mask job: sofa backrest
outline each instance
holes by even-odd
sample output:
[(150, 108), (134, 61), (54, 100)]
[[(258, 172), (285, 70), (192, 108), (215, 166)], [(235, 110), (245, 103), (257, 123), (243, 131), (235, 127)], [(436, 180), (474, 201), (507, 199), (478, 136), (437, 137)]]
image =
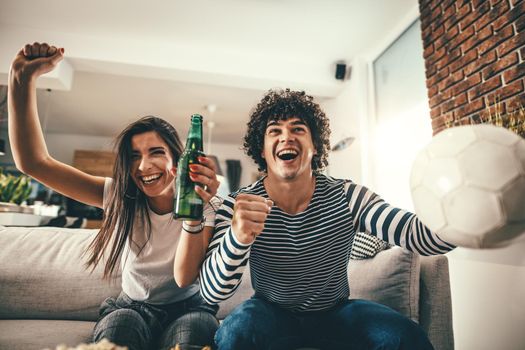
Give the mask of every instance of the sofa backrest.
[(94, 236), (96, 230), (71, 229), (47, 227), (42, 228), (0, 227), (0, 319), (53, 319), (96, 320), (101, 302), (107, 297), (119, 295), (121, 288), (120, 275), (115, 281), (102, 281), (102, 266), (98, 266), (91, 274), (85, 269), (81, 255)]

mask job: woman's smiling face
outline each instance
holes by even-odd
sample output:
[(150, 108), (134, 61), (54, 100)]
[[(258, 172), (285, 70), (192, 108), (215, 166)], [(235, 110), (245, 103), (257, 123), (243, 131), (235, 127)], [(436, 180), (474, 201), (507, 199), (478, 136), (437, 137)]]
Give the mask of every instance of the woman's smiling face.
[(148, 198), (152, 198), (162, 196), (169, 196), (170, 200), (173, 198), (173, 182), (175, 178), (173, 169), (174, 167), (172, 154), (166, 142), (154, 131), (150, 131), (132, 136), (131, 141), (132, 154), (131, 173), (133, 180), (137, 186)]

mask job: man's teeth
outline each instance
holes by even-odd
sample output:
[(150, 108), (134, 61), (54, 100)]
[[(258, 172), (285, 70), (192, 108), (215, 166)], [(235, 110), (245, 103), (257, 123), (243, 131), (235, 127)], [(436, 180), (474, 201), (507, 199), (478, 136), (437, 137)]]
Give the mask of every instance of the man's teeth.
[(290, 149), (286, 149), (288, 150), (283, 150), (281, 151), (277, 154), (279, 157), (285, 155), (292, 155), (296, 156), (297, 155), (297, 151)]
[(286, 150), (279, 151), (277, 154), (278, 157), (282, 160), (286, 161), (291, 160), (297, 157), (298, 153), (296, 150), (292, 149), (284, 149)]
[(161, 177), (161, 174), (155, 174), (157, 175), (144, 176), (142, 177), (142, 181), (147, 184), (151, 183), (155, 180), (156, 180)]

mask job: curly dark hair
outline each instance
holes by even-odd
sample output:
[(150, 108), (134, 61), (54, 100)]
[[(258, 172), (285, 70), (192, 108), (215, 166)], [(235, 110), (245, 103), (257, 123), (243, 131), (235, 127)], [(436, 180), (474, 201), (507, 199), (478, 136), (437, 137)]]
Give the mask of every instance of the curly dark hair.
[(257, 105), (252, 112), (247, 127), (247, 131), (245, 135), (243, 147), (247, 155), (251, 156), (258, 166), (259, 171), (267, 172), (267, 163), (261, 154), (264, 146), (264, 136), (266, 131), (266, 127), (269, 121), (278, 121), (285, 120), (296, 117), (304, 121), (311, 131), (312, 139), (316, 152), (312, 160), (312, 169), (316, 174), (323, 170), (328, 164), (328, 152), (330, 148), (329, 138), (330, 134), (329, 121), (325, 114), (317, 103), (313, 101), (313, 97), (307, 94), (303, 91), (293, 91), (288, 89), (284, 90), (269, 90)]

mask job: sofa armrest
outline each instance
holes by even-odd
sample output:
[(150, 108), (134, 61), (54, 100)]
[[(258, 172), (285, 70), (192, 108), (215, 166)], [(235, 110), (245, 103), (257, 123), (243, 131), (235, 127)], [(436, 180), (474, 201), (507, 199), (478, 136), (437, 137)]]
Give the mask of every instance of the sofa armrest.
[(454, 350), (454, 344), (452, 314), (451, 295), (449, 274), (448, 259), (445, 255), (436, 255), (438, 256), (421, 257), (420, 284), (420, 312), (419, 319), (421, 327), (426, 331), (432, 344), (434, 345), (435, 350)]

